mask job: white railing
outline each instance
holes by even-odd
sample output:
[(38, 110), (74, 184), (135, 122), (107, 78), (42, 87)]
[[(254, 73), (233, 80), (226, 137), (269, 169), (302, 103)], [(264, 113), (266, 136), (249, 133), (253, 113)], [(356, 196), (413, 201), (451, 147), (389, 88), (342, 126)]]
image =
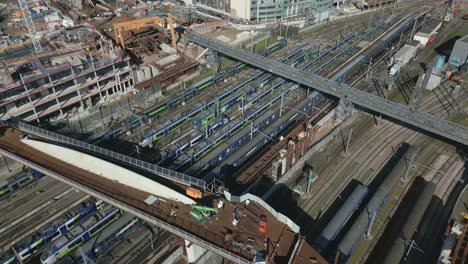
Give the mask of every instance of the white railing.
[(142, 170), (162, 177), (169, 180), (189, 186), (197, 187), (206, 190), (206, 182), (188, 175), (171, 170), (131, 157), (87, 143), (43, 129), (22, 122), (18, 122), (18, 129), (31, 134), (53, 141), (80, 148), (81, 149), (86, 150), (99, 155), (102, 157), (107, 157), (127, 164)]

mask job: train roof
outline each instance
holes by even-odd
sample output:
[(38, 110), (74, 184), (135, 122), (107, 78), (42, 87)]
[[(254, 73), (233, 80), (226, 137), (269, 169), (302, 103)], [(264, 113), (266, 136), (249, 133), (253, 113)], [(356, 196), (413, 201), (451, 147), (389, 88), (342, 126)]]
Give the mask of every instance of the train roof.
[(322, 232), (322, 236), (329, 240), (334, 240), (339, 231), (341, 230), (348, 220), (349, 218), (360, 204), (368, 192), (368, 188), (361, 184), (359, 184), (338, 211)]
[(99, 243), (105, 240), (111, 235), (117, 231), (122, 228), (130, 221), (134, 218), (134, 216), (128, 213), (124, 213), (123, 215), (118, 218), (118, 219), (108, 226), (103, 230), (96, 236), (94, 238), (87, 241), (82, 245), (80, 246), (84, 253), (85, 253), (92, 249), (95, 245), (95, 243)]

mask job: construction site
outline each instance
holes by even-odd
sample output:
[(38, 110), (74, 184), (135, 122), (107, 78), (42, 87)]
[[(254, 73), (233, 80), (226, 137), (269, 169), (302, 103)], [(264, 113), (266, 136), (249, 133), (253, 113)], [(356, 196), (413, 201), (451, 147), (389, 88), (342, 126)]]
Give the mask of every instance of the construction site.
[[(391, 1), (282, 1), (278, 6), (247, 0), (231, 3), (220, 1), (56, 0), (4, 0), (0, 5), (0, 204), (0, 263), (353, 263), (468, 263), (468, 194), (466, 190), (468, 149), (468, 48), (467, 10), (462, 1), (413, 0)], [(235, 5), (244, 5), (246, 14)]]

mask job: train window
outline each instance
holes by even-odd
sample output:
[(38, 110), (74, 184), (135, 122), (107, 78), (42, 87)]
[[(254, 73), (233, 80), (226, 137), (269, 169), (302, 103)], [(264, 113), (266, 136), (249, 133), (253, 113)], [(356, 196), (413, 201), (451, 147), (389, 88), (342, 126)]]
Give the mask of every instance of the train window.
[(199, 111), (194, 111), (196, 112), (192, 112), (188, 117), (190, 119), (191, 119), (197, 115)]
[(78, 246), (84, 242), (83, 238), (81, 237), (79, 238), (68, 246), (68, 248), (73, 248)]
[(20, 253), (18, 253), (20, 259), (22, 259), (22, 260), (27, 258), (32, 254), (28, 253), (31, 251), (27, 250)]
[(74, 224), (73, 220), (72, 222), (66, 224), (67, 229), (71, 229), (74, 225)]
[(61, 233), (60, 231), (56, 231), (51, 237), (52, 237), (52, 241), (60, 237)]
[(22, 179), (18, 182), (18, 184), (22, 184), (28, 181), (29, 179), (30, 178), (26, 177)]
[(93, 236), (100, 231), (100, 229), (106, 225), (107, 223), (107, 221), (104, 221), (100, 223), (91, 229), (90, 232), (91, 236)]

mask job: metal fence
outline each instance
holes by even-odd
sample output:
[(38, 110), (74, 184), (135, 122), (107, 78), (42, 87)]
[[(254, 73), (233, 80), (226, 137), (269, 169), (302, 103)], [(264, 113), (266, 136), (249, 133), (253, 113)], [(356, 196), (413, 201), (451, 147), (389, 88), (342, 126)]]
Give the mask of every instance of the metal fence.
[(25, 132), (57, 142), (63, 143), (72, 146), (98, 154), (101, 156), (111, 158), (118, 161), (123, 162), (134, 167), (153, 174), (158, 175), (169, 180), (186, 185), (200, 188), (205, 191), (206, 189), (206, 182), (188, 175), (171, 170), (137, 159), (87, 143), (68, 137), (43, 129), (22, 122), (18, 122), (17, 128)]

